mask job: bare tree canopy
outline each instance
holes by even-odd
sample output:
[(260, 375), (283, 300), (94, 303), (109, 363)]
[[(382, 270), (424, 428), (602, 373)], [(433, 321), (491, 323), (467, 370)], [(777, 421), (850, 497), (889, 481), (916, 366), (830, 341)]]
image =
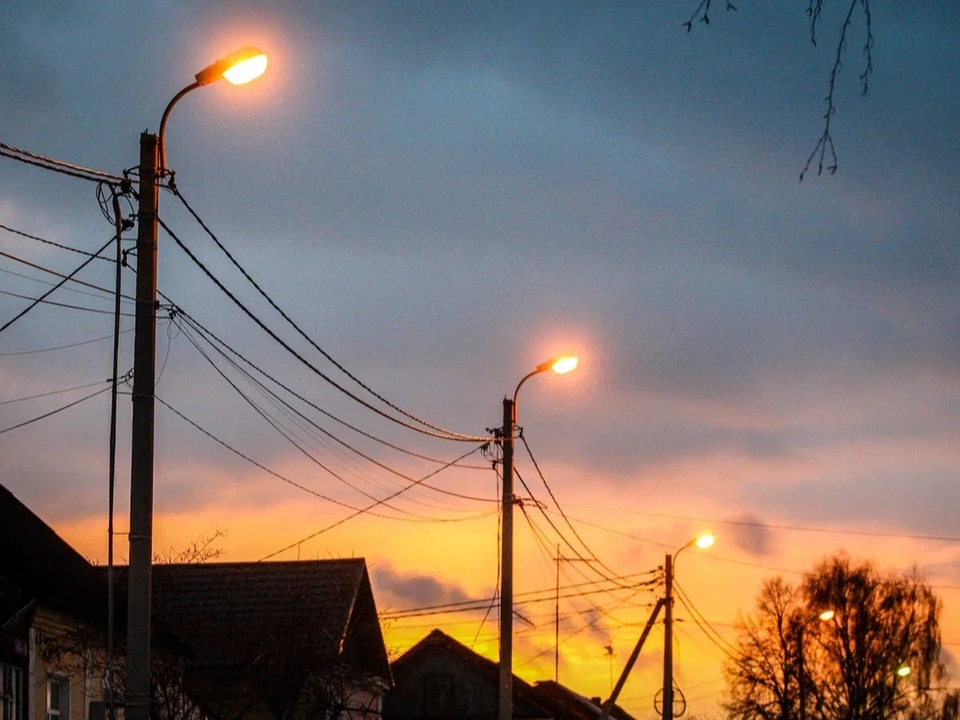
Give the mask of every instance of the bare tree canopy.
[(736, 655), (723, 668), (727, 684), (726, 710), (737, 720), (884, 720), (895, 717), (914, 720), (956, 718), (957, 700), (956, 693), (941, 694), (939, 688), (944, 676), (939, 622), (941, 603), (917, 572), (883, 574), (870, 563), (857, 564), (843, 554), (823, 561), (796, 588), (779, 577), (764, 582), (754, 613), (739, 620)]

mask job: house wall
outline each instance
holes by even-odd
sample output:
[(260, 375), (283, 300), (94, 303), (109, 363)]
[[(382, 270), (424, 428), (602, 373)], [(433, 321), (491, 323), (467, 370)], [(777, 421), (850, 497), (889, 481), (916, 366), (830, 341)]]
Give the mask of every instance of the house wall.
[(87, 637), (82, 625), (61, 614), (38, 608), (31, 625), (30, 666), (27, 692), (29, 696), (29, 720), (47, 720), (48, 687), (51, 679), (61, 682), (64, 690), (63, 698), (66, 702), (59, 720), (84, 720), (89, 717), (89, 703), (103, 700), (103, 686), (102, 669), (92, 660), (97, 648), (82, 649), (85, 644), (82, 639)]
[(411, 720), (415, 718), (459, 718), (463, 720), (496, 718), (498, 713), (498, 695), (496, 679), (492, 681), (477, 671), (474, 665), (466, 662), (459, 654), (437, 647), (433, 652), (425, 653), (417, 658), (417, 663), (405, 666), (396, 663), (393, 668), (395, 687), (384, 699), (384, 717), (388, 720)]

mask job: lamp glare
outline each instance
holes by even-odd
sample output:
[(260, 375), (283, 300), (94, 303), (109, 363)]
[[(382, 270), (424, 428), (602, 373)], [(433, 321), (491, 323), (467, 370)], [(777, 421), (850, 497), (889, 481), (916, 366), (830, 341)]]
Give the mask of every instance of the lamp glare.
[(552, 363), (551, 368), (556, 374), (565, 374), (573, 370), (578, 366), (579, 358), (573, 355), (565, 355), (558, 358)]
[(263, 75), (266, 69), (268, 60), (266, 54), (260, 54), (245, 59), (233, 65), (223, 72), (223, 77), (232, 84), (237, 85), (241, 85), (251, 81)]
[(822, 612), (818, 616), (821, 621), (828, 621), (833, 619), (836, 613), (832, 610), (826, 610)]
[(710, 547), (714, 544), (715, 540), (715, 536), (709, 533), (704, 533), (697, 538), (694, 543), (698, 548), (705, 549)]

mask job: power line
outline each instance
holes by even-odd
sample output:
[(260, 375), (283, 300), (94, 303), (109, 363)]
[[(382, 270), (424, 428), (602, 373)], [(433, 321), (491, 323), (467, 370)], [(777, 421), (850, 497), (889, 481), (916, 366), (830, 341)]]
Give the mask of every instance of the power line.
[[(231, 366), (268, 398), (284, 407), (322, 434), (350, 452), (368, 462), (409, 483), (416, 483), (416, 479), (389, 466), (375, 459), (344, 441), (318, 424), (285, 401), (240, 367), (216, 346), (211, 344)], [(269, 417), (244, 393), (240, 390), (199, 346), (185, 328), (184, 332), (201, 354), (221, 377), (277, 431), (314, 462), (339, 480), (349, 485), (344, 479), (311, 456)], [(445, 495), (478, 502), (499, 502), (493, 499), (478, 497), (444, 489), (428, 483), (420, 483), (423, 487)], [(336, 419), (332, 414), (322, 410), (312, 403), (308, 403), (313, 407), (329, 417)], [(442, 465), (444, 461), (437, 461)], [(371, 496), (367, 495), (371, 499), (376, 499)], [(193, 324), (188, 318), (188, 323)]]
[(6, 428), (0, 429), (0, 434), (15, 430), (39, 421), (50, 417), (73, 407), (90, 399), (110, 390), (111, 386), (107, 386), (68, 404), (54, 410), (20, 423)]
[[(340, 482), (370, 500), (376, 501), (378, 498), (353, 484), (341, 475), (316, 458), (291, 436), (290, 432), (279, 423), (276, 419), (271, 417), (261, 408), (245, 393), (218, 367), (212, 361), (207, 354), (196, 342), (185, 329), (185, 334), (197, 350), (211, 365), (214, 369), (243, 400), (264, 420), (292, 445), (312, 462)], [(383, 502), (385, 508), (416, 517), (421, 517), (407, 510)], [(327, 432), (318, 426), (314, 426), (322, 432)], [(354, 506), (348, 506), (352, 509), (359, 509)]]
[(281, 548), (261, 558), (260, 561), (264, 561), (293, 548), (297, 547), (301, 544), (331, 530), (364, 513), (368, 513), (372, 508), (392, 499), (420, 484), (424, 481), (434, 476), (480, 450), (482, 446), (477, 446), (464, 453), (459, 457), (445, 466), (437, 469), (428, 474), (415, 483), (399, 490), (387, 497), (355, 512), (295, 542)]
[[(347, 422), (317, 405), (301, 394), (279, 380), (228, 344), (184, 310), (177, 306), (176, 311), (225, 359), (240, 372), (249, 378), (251, 382), (263, 387), (265, 392), (276, 395), (256, 380), (246, 371), (241, 369), (237, 363), (227, 355), (231, 355), (265, 379), (331, 420), (360, 435), (379, 444), (407, 455), (443, 466), (446, 461), (413, 451), (394, 444), (365, 431)], [(489, 466), (467, 465), (460, 464), (459, 468), (488, 471)]]
[[(72, 272), (40, 297), (35, 299), (30, 305), (0, 327), (0, 334), (8, 328), (40, 303), (44, 301), (47, 297), (72, 278), (89, 264), (93, 259), (93, 257), (89, 257)], [(102, 252), (115, 241), (112, 237), (95, 253), (94, 257)]]
[[(51, 246), (75, 253), (84, 255), (89, 257), (94, 255), (93, 253), (46, 239), (11, 227), (4, 224), (0, 224), (0, 229), (4, 230), (13, 234)], [(99, 260), (113, 263), (117, 261), (112, 258), (98, 257)]]
[[(29, 350), (8, 352), (0, 353), (0, 357), (7, 357), (46, 353), (51, 352), (78, 347), (103, 341), (104, 340), (113, 338), (112, 334), (88, 340), (62, 345), (52, 347)], [(121, 335), (133, 332), (132, 328), (127, 330), (121, 331)]]
[(128, 179), (101, 171), (76, 165), (37, 154), (14, 147), (4, 143), (0, 143), (0, 155), (27, 164), (73, 177), (99, 183), (106, 182), (110, 184), (121, 185), (129, 183)]
[[(1, 295), (32, 301), (34, 305), (41, 304), (98, 314), (104, 314), (113, 315), (115, 311), (94, 308), (44, 299), (45, 296), (40, 298), (4, 290), (0, 290)], [(134, 313), (120, 313), (124, 317), (134, 317)]]
[(210, 271), (169, 227), (162, 219), (158, 218), (158, 223), (195, 264), (231, 301), (276, 342), (312, 372), (336, 389), (356, 402), (386, 419), (410, 430), (440, 439), (464, 442), (487, 442), (489, 438), (459, 434), (451, 434), (447, 431), (438, 432), (414, 425), (390, 414), (364, 400), (332, 379), (283, 340), (245, 305)]
[(621, 513), (674, 520), (683, 520), (700, 523), (719, 524), (776, 530), (869, 537), (880, 537), (894, 539), (902, 539), (960, 543), (960, 537), (956, 536), (924, 535), (862, 530), (853, 530), (779, 524), (769, 524), (758, 521), (736, 520), (730, 520), (644, 511), (588, 505), (569, 505), (583, 509)]
[(72, 387), (60, 389), (9, 400), (0, 401), (0, 406), (10, 404), (48, 397), (59, 394), (62, 394), (101, 385), (105, 382), (112, 382), (112, 379), (105, 381), (101, 380)]
[(227, 257), (234, 266), (269, 304), (277, 312), (295, 329), (297, 333), (334, 366), (371, 395), (392, 409), (409, 419), (434, 431), (457, 437), (462, 440), (471, 442), (476, 441), (476, 437), (467, 435), (446, 429), (424, 420), (404, 410), (384, 397), (362, 381), (322, 348), (285, 312), (277, 304), (239, 263), (185, 199), (175, 184), (171, 183), (170, 189), (218, 247)]
[(574, 535), (591, 557), (603, 568), (608, 572), (613, 573), (615, 572), (598, 559), (570, 521), (549, 485), (530, 447), (522, 430), (521, 429), (520, 436), (521, 440), (544, 486), (547, 490), (555, 506)]
[(451, 522), (478, 519), (478, 515), (460, 519), (449, 519), (433, 518), (421, 519), (401, 518), (372, 511), (370, 508), (386, 504), (382, 501), (378, 501), (364, 509), (325, 495), (292, 480), (260, 463), (227, 443), (172, 406), (157, 395), (157, 401), (180, 418), (197, 430), (235, 455), (274, 477), (306, 493), (325, 501), (354, 511), (385, 519), (415, 522)]

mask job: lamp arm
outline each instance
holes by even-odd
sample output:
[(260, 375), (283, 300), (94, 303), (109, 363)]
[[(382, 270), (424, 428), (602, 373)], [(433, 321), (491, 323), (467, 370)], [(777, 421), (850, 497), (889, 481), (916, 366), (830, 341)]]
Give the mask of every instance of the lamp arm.
[(517, 406), (518, 396), (521, 386), (529, 379), (534, 376), (544, 372), (549, 369), (549, 364), (546, 368), (538, 367), (523, 377), (518, 384), (513, 395), (513, 422), (516, 423), (517, 415)]
[(194, 82), (181, 90), (173, 97), (166, 107), (162, 115), (158, 135), (159, 168), (161, 175), (166, 173), (165, 152), (165, 131), (167, 122), (170, 114), (175, 104), (185, 95), (201, 86), (201, 82)]

